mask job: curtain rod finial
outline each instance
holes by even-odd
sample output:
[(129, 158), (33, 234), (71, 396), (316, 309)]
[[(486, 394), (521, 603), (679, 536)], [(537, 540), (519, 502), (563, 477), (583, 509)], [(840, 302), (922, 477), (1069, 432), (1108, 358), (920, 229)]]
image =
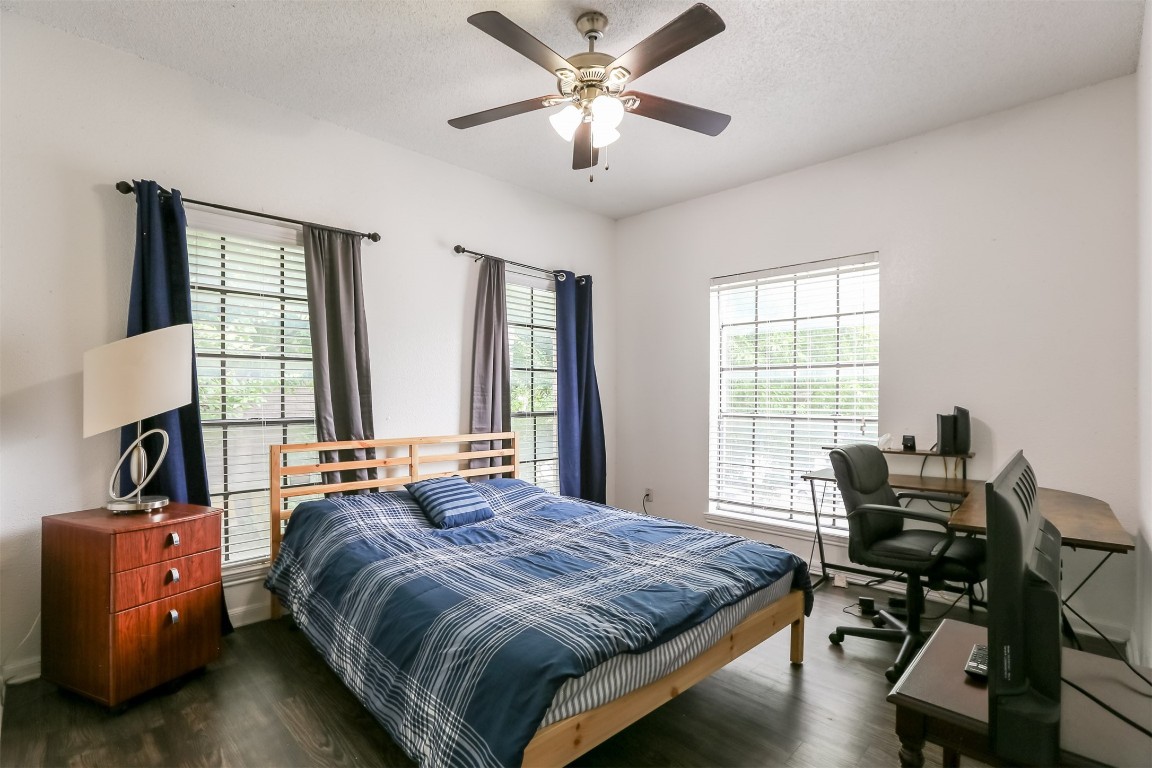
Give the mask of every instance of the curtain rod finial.
[(128, 194), (132, 193), (134, 189), (133, 185), (129, 182), (125, 181), (118, 181), (115, 186), (116, 189), (123, 194)]
[(453, 249), (455, 253), (460, 254), (465, 252), (465, 248), (461, 245), (455, 245)]
[(380, 234), (376, 232), (372, 232), (366, 236), (373, 242), (379, 242), (381, 238)]

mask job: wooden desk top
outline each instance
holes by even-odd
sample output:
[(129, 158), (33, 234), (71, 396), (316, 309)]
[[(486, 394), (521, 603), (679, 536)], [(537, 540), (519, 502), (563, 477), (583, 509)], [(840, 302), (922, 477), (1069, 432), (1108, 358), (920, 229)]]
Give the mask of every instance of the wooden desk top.
[[(959, 727), (973, 735), (977, 753), (983, 749), (985, 759), (988, 754), (988, 700), (986, 684), (975, 682), (962, 671), (973, 644), (987, 643), (987, 632), (983, 627), (945, 619), (889, 694), (888, 701), (896, 705)], [(1113, 765), (1152, 765), (1152, 740), (1108, 713), (1065, 683), (1061, 691), (1061, 739), (1062, 763), (1090, 761)], [(1062, 657), (1062, 676), (1078, 684), (1144, 727), (1152, 727), (1152, 706), (1148, 705), (1147, 688), (1121, 661), (1065, 648)]]
[[(1066, 546), (1108, 552), (1126, 553), (1134, 549), (1134, 538), (1122, 527), (1108, 504), (1096, 498), (1054, 489), (1040, 488), (1037, 502), (1039, 511), (1061, 531), (1062, 543)], [(960, 532), (986, 534), (986, 501), (983, 481), (901, 474), (889, 474), (889, 482), (893, 488), (903, 490), (917, 490), (965, 494), (965, 499), (951, 515), (949, 526)], [(826, 482), (835, 482), (834, 470), (829, 467), (802, 475), (802, 479)]]
[[(1133, 537), (1122, 527), (1108, 504), (1096, 498), (1049, 488), (1039, 488), (1036, 508), (1060, 531), (1063, 545), (1101, 551), (1124, 553), (1134, 549)], [(952, 515), (949, 524), (958, 531), (986, 533), (986, 496), (981, 490), (970, 494)]]

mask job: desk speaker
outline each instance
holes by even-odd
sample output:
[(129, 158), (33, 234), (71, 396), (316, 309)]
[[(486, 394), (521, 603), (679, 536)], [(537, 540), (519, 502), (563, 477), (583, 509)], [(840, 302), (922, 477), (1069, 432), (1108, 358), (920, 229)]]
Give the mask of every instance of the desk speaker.
[(938, 437), (937, 442), (937, 450), (940, 455), (945, 456), (955, 455), (957, 453), (956, 446), (956, 427), (957, 419), (955, 415), (945, 414), (937, 414)]
[(971, 451), (971, 426), (969, 413), (968, 409), (958, 406), (954, 406), (955, 427), (954, 452), (961, 455), (965, 455)]

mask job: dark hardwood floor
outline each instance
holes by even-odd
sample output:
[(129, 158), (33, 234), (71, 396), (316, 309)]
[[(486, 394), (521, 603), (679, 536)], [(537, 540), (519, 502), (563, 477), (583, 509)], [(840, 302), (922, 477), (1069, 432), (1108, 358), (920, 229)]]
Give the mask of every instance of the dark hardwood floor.
[[(168, 689), (149, 694), (118, 714), (39, 680), (8, 688), (0, 740), (0, 766), (404, 766), (413, 764), (326, 666), (302, 634), (284, 619), (243, 627), (225, 639), (221, 660)], [(837, 625), (867, 622), (842, 610), (862, 594), (887, 595), (860, 587), (841, 589), (826, 585), (818, 591), (813, 615), (806, 624), (806, 662), (799, 668), (788, 664), (788, 632), (774, 637), (581, 758), (578, 766), (896, 766), (899, 745), (894, 733), (894, 708), (884, 700), (890, 687), (882, 674), (898, 648), (883, 642), (849, 638), (839, 647), (829, 644), (827, 634)], [(941, 751), (930, 745), (925, 749), (928, 765), (940, 765)], [(959, 606), (949, 616), (965, 621), (969, 613)], [(941, 613), (943, 606), (929, 604), (929, 613)]]

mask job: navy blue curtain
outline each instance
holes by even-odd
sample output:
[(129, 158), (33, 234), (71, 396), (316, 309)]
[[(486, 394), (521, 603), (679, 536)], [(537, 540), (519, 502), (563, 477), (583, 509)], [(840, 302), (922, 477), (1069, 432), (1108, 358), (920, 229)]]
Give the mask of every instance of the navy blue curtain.
[[(179, 190), (162, 196), (155, 181), (134, 181), (137, 204), (137, 234), (127, 327), (127, 337), (192, 321), (185, 215)], [(195, 359), (193, 359), (191, 388), (192, 402), (184, 407), (144, 420), (143, 431), (161, 427), (169, 434), (169, 451), (159, 470), (143, 492), (168, 496), (172, 501), (211, 506), (197, 390)], [(123, 427), (121, 436), (122, 452), (136, 439), (136, 424)], [(155, 435), (144, 441), (150, 458), (158, 456), (161, 441)], [(133, 486), (125, 468), (120, 477), (121, 492)]]
[(571, 272), (556, 272), (557, 349), (557, 403), (560, 476), (560, 494), (600, 503), (606, 503), (606, 468), (603, 421), (594, 360), (592, 296), (592, 280), (590, 276), (577, 277)]

